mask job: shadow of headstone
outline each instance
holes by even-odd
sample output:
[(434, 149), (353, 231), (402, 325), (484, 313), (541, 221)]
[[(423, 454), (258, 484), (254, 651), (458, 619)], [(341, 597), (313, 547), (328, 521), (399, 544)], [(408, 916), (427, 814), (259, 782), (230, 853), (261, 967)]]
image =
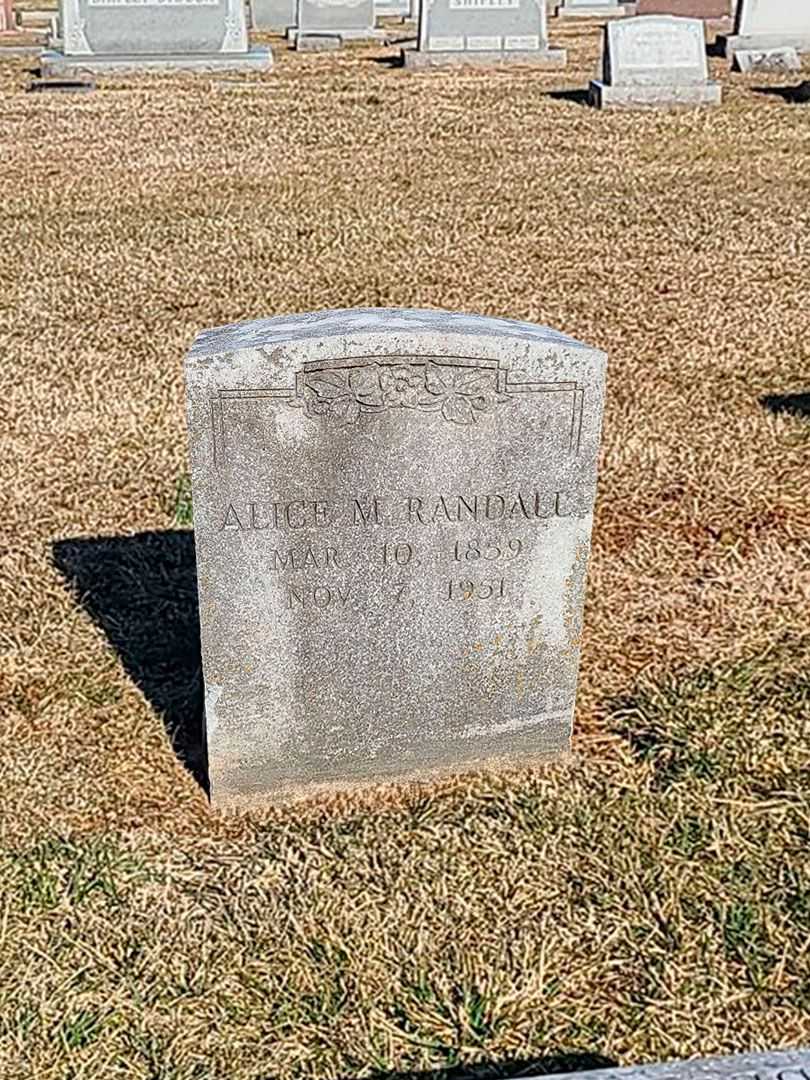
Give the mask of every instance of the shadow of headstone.
[(191, 531), (144, 532), (133, 536), (66, 539), (53, 543), (53, 563), (76, 593), (79, 600), (117, 652), (127, 672), (162, 719), (176, 754), (207, 794), (209, 790), (206, 755), (194, 537)]
[(786, 414), (804, 418), (810, 418), (810, 392), (782, 395), (776, 394), (763, 396), (759, 399), (761, 404), (769, 411), (775, 414)]
[(805, 104), (810, 103), (810, 80), (806, 80), (798, 85), (794, 86), (755, 87), (754, 92), (758, 94), (776, 96), (780, 97), (786, 102), (792, 104)]

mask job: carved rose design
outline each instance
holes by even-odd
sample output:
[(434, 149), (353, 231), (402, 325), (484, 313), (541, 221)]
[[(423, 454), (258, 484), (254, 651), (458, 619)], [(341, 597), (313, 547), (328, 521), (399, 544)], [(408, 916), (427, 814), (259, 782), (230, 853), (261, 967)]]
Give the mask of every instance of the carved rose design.
[(295, 399), (291, 404), (303, 408), (310, 419), (327, 419), (344, 425), (356, 423), (362, 414), (396, 408), (406, 408), (426, 412), (440, 412), (443, 419), (456, 424), (469, 425), (508, 399), (496, 392), (495, 373), (491, 368), (463, 368), (429, 362), (425, 364), (382, 365), (374, 363), (347, 370), (327, 370), (306, 374), (303, 385), (302, 398)]
[(383, 404), (389, 407), (400, 407), (414, 408), (418, 407), (425, 388), (425, 378), (424, 369), (405, 365), (400, 365), (395, 367), (381, 368), (379, 377), (383, 396)]

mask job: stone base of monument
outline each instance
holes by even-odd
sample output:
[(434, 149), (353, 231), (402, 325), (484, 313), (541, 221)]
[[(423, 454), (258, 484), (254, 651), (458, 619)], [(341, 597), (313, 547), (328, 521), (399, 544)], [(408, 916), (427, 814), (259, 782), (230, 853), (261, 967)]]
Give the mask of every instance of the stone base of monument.
[(549, 48), (537, 50), (477, 50), (449, 51), (411, 49), (401, 51), (401, 61), (405, 67), (414, 69), (462, 65), (475, 65), (486, 66), (506, 64), (517, 64), (551, 68), (564, 67), (566, 63), (566, 53), (564, 49)]
[(685, 85), (609, 85), (600, 81), (591, 81), (589, 88), (589, 105), (598, 108), (670, 108), (720, 105), (722, 93), (720, 84), (713, 82)]
[(61, 75), (73, 75), (88, 71), (93, 72), (186, 69), (205, 71), (234, 70), (269, 70), (273, 64), (272, 52), (267, 46), (256, 46), (244, 53), (136, 55), (120, 54), (109, 54), (69, 55), (54, 49), (43, 50), (40, 57), (42, 74), (46, 76)]
[(607, 18), (622, 17), (635, 14), (634, 6), (626, 4), (603, 4), (579, 5), (573, 6), (563, 3), (556, 7), (555, 14), (556, 18)]
[(353, 29), (336, 31), (328, 30), (299, 30), (295, 28), (289, 28), (286, 36), (292, 48), (305, 50), (307, 46), (299, 46), (298, 42), (299, 38), (307, 37), (311, 39), (320, 40), (328, 38), (338, 38), (341, 45), (348, 41), (358, 42), (387, 43), (388, 33), (383, 29)]
[(806, 34), (789, 33), (785, 34), (753, 35), (727, 35), (718, 36), (717, 41), (721, 54), (731, 60), (738, 51), (761, 51), (789, 46), (795, 48), (798, 53), (810, 53), (810, 32)]
[(336, 34), (321, 34), (302, 33), (295, 36), (295, 51), (312, 52), (331, 51), (340, 49), (343, 44), (343, 40), (341, 36)]

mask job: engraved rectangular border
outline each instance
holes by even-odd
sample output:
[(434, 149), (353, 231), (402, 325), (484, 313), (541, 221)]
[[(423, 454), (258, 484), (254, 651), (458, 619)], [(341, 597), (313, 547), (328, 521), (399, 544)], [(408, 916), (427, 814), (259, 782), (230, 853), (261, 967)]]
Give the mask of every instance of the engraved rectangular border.
[(500, 361), (477, 357), (404, 354), (368, 355), (325, 360), (305, 361), (299, 371), (295, 373), (293, 385), (251, 389), (247, 388), (220, 389), (210, 398), (213, 456), (213, 464), (217, 469), (225, 465), (226, 403), (246, 399), (290, 400), (302, 396), (305, 376), (314, 372), (332, 370), (349, 370), (375, 364), (382, 366), (395, 366), (434, 363), (444, 367), (464, 367), (493, 370), (496, 375), (496, 387), (498, 392), (505, 395), (535, 393), (570, 393), (572, 397), (568, 452), (578, 457), (581, 447), (585, 389), (574, 381), (544, 381), (527, 379), (524, 372), (508, 370), (501, 366)]

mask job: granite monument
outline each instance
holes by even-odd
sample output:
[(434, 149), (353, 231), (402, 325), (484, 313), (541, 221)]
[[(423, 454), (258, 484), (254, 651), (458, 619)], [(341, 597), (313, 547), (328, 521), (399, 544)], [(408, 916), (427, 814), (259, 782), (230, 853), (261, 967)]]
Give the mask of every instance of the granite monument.
[(319, 47), (331, 41), (339, 45), (346, 40), (378, 39), (383, 35), (375, 29), (375, 13), (374, 0), (298, 0), (296, 29), (290, 31), (290, 38), (297, 48)]
[(737, 11), (734, 34), (719, 40), (726, 56), (730, 58), (739, 50), (759, 50), (780, 46), (793, 46), (799, 53), (810, 52), (810, 0), (740, 0)]
[(265, 47), (249, 48), (244, 0), (61, 0), (60, 13), (62, 48), (45, 50), (41, 58), (44, 74), (68, 74), (83, 70), (100, 71), (112, 69), (135, 70), (159, 68), (229, 69), (268, 68), (272, 62), (270, 50)]
[(598, 108), (615, 107), (631, 108), (718, 105), (722, 97), (719, 84), (709, 81), (703, 24), (700, 20), (666, 16), (639, 16), (609, 23), (605, 28), (603, 43), (603, 79), (590, 84), (589, 101)]
[(327, 788), (504, 762), (529, 762), (559, 755), (568, 750), (573, 715), (605, 379), (605, 354), (544, 326), (433, 310), (356, 309), (266, 319), (203, 331), (185, 361), (210, 777), (214, 802), (236, 804)]
[(462, 64), (484, 64), (519, 63), (558, 68), (566, 63), (565, 50), (549, 47), (546, 26), (547, 21), (545, 0), (423, 0), (419, 14), (418, 48), (402, 52), (404, 66), (413, 68)]
[(283, 33), (296, 26), (297, 8), (297, 0), (250, 0), (251, 24), (253, 29), (260, 31), (269, 31)]

